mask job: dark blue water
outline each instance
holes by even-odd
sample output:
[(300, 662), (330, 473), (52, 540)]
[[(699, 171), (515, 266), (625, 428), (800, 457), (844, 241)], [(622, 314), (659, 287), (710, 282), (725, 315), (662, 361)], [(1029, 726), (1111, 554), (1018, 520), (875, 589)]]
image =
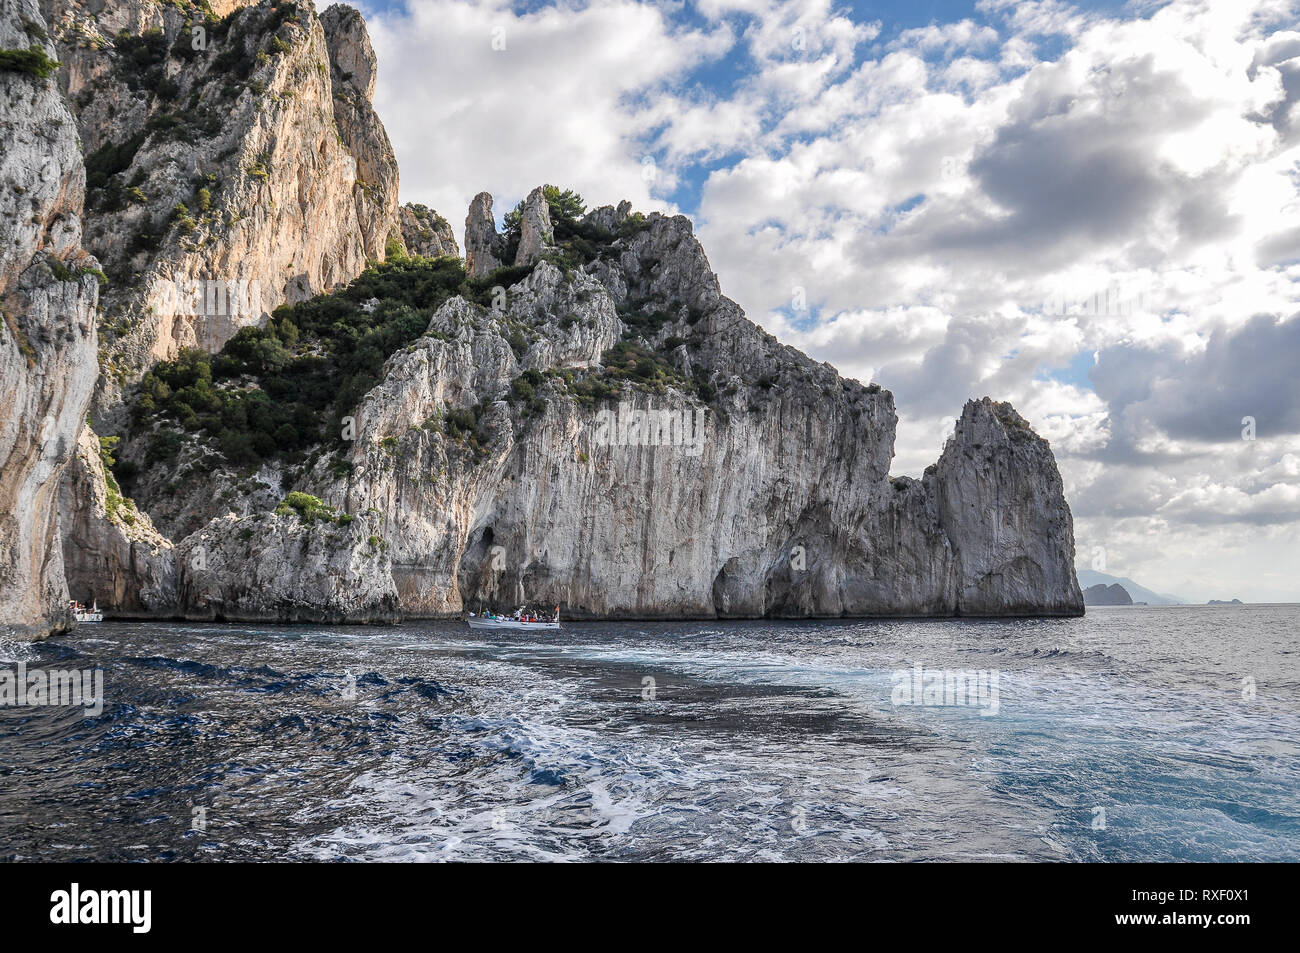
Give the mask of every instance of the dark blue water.
[[(40, 645), (0, 645), (0, 668), (103, 668), (106, 705), (97, 717), (64, 707), (0, 708), (0, 859), (215, 859), (1256, 860), (1300, 860), (1300, 606), (1098, 609), (1079, 620), (894, 622), (577, 624), (544, 636), (471, 632), (462, 624), (427, 623), (385, 629), (104, 623)], [(914, 666), (999, 672), (997, 714), (970, 707), (902, 707), (891, 703), (891, 672)]]

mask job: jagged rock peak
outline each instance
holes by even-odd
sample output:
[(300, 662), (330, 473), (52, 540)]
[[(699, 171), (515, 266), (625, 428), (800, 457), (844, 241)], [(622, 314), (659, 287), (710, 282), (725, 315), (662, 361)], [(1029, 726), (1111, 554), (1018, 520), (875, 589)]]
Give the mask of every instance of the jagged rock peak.
[(480, 192), (473, 199), (468, 210), (465, 226), (465, 250), (466, 270), (471, 278), (483, 277), (501, 266), (502, 241), (496, 229), (493, 213), (493, 199), (489, 192)]
[(1063, 483), (1049, 445), (1009, 403), (984, 398), (967, 402), (935, 470), (942, 523), (953, 548), (959, 582), (956, 609), (960, 615), (1039, 614), (1080, 614), (1083, 610), (1083, 600), (1073, 566), (1074, 541), (1072, 516), (1064, 497)]
[[(347, 7), (331, 8), (323, 20), (306, 1), (223, 5), (224, 17), (195, 16), (206, 5), (148, 0), (45, 0), (55, 13), (51, 32), (61, 64), (58, 77), (73, 107), (88, 170), (85, 245), (99, 257), (110, 280), (102, 301), (104, 366), (95, 403), (95, 421), (116, 429), (122, 392), (156, 363), (189, 346), (215, 352), (243, 326), (261, 323), (276, 306), (334, 288), (361, 274), (369, 260), (381, 259), (398, 226), (397, 165), (387, 136), (369, 101), (374, 81), (374, 56), (362, 19)], [(239, 292), (200, 308), (189, 291), (203, 283), (234, 284)]]
[(371, 105), (377, 74), (377, 60), (362, 16), (355, 8), (336, 3), (319, 16), (329, 58), (334, 115), (340, 138), (358, 165), (353, 193), (367, 260), (381, 260), (386, 256), (387, 240), (401, 231), (398, 207), (399, 173), (395, 154), (385, 128)]
[(554, 232), (544, 186), (539, 186), (531, 191), (524, 202), (520, 218), (520, 234), (519, 243), (514, 262), (515, 266), (527, 266), (536, 263), (554, 244)]
[(630, 214), (632, 210), (631, 201), (623, 200), (616, 206), (602, 206), (591, 210), (583, 217), (583, 221), (610, 233), (615, 233)]
[(399, 211), (401, 232), (403, 243), (410, 254), (430, 258), (446, 256), (459, 257), (460, 253), (452, 227), (445, 218), (421, 204), (406, 203)]
[(359, 11), (347, 4), (333, 4), (320, 14), (320, 20), (326, 36), (332, 67), (340, 81), (363, 95), (368, 102), (372, 101), (377, 77), (377, 59), (363, 18)]

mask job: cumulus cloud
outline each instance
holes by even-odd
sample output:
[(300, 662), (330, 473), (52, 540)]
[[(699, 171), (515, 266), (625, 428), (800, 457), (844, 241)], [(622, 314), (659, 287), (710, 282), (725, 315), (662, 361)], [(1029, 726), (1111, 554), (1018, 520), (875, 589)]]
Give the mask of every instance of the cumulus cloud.
[(546, 6), (522, 13), (504, 0), (413, 0), (401, 7), (367, 10), (367, 22), (380, 64), (376, 103), (400, 161), (402, 198), (426, 203), (460, 226), (472, 195), (486, 189), (511, 204), (541, 182), (562, 183), (603, 204), (627, 197), (643, 209), (666, 207), (651, 192), (652, 179), (645, 174), (646, 138), (655, 130), (656, 114), (648, 97), (679, 80), (685, 71), (722, 56), (735, 41), (727, 25), (701, 30), (677, 23), (657, 6), (617, 0), (586, 6)]
[(1117, 440), (1131, 442), (1143, 432), (1158, 431), (1177, 439), (1239, 445), (1248, 417), (1255, 436), (1300, 435), (1300, 378), (1295, 369), (1300, 350), (1300, 313), (1284, 321), (1268, 315), (1257, 315), (1239, 327), (1215, 329), (1202, 350), (1180, 354), (1170, 347), (1157, 350), (1121, 344), (1102, 350), (1093, 377), (1099, 395), (1108, 401)]
[(1192, 523), (1228, 523), (1245, 522), (1269, 524), (1300, 519), (1300, 486), (1278, 483), (1255, 493), (1248, 493), (1237, 487), (1211, 484), (1183, 489), (1159, 507), (1160, 514), (1167, 517), (1179, 517)]

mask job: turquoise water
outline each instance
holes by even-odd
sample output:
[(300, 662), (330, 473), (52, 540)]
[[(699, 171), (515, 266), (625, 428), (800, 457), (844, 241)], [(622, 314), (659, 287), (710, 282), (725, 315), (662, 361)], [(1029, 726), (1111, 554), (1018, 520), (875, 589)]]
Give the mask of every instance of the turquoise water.
[[(1081, 619), (996, 621), (589, 623), (546, 634), (487, 633), (449, 622), (342, 628), (104, 623), (40, 645), (0, 645), (0, 670), (104, 669), (105, 707), (97, 716), (66, 707), (0, 707), (0, 859), (252, 859), (1219, 860), (1300, 860), (1300, 606), (1097, 608)], [(997, 673), (997, 707), (894, 705), (894, 672), (915, 667)]]

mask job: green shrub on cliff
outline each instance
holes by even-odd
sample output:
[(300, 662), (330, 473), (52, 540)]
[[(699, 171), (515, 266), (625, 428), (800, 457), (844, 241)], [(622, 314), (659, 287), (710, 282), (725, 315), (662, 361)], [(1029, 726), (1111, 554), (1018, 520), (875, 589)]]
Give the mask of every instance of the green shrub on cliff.
[[(607, 250), (614, 236), (594, 225), (581, 220), (586, 211), (586, 206), (581, 196), (572, 190), (562, 190), (555, 186), (545, 185), (543, 191), (552, 225), (555, 249), (546, 256), (567, 274), (577, 268), (596, 259)], [(524, 202), (520, 201), (513, 210), (504, 216), (503, 255), (505, 261), (512, 261), (517, 251), (521, 236)]]
[[(158, 364), (143, 378), (132, 410), (137, 423), (165, 422), (208, 438), (232, 464), (243, 465), (292, 456), (318, 444), (342, 445), (339, 421), (380, 381), (386, 359), (422, 335), (434, 311), (452, 295), (466, 290), (463, 266), (456, 258), (400, 260), (372, 266), (340, 292), (278, 308), (266, 326), (242, 328), (215, 356), (196, 350), (182, 351), (174, 360)], [(171, 459), (178, 449), (175, 427), (162, 427), (150, 452), (151, 459)]]
[(151, 27), (138, 36), (123, 29), (113, 40), (113, 47), (118, 55), (114, 61), (118, 74), (132, 91), (147, 89), (157, 91), (164, 78), (164, 69), (168, 54), (166, 38), (161, 29)]
[(27, 49), (0, 49), (0, 71), (18, 72), (44, 79), (49, 78), (59, 66), (59, 62), (53, 59), (39, 46), (32, 46)]
[[(276, 515), (285, 515), (296, 514), (303, 522), (308, 524), (319, 521), (343, 525), (339, 513), (320, 499), (304, 492), (294, 491), (288, 494), (275, 510)], [(352, 521), (350, 516), (346, 522)]]

